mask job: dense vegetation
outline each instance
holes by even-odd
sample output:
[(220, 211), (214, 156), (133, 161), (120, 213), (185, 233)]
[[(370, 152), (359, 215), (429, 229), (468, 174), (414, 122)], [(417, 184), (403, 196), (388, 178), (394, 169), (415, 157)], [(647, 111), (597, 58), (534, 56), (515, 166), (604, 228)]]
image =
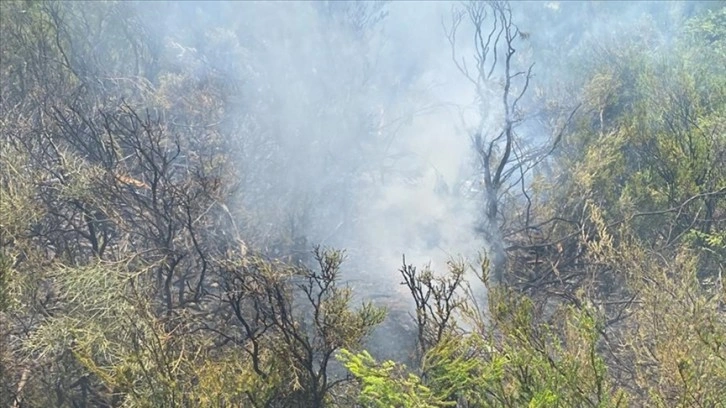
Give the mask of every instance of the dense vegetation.
[[(226, 27), (199, 33), (188, 27), (188, 49), (159, 35), (161, 16), (185, 13), (185, 3), (0, 1), (0, 407), (165, 407), (178, 406), (311, 407), (334, 406), (393, 407), (726, 407), (726, 7), (705, 3), (667, 37), (647, 17), (618, 40), (580, 47), (564, 62), (554, 55), (517, 53), (539, 34), (521, 31), (507, 2), (464, 3), (444, 25), (457, 67), (477, 95), (478, 109), (470, 139), (480, 179), (478, 232), (486, 243), (479, 261), (452, 258), (447, 271), (403, 263), (398, 271), (410, 303), (411, 328), (391, 335), (415, 338), (416, 349), (402, 350), (406, 361), (380, 361), (370, 336), (387, 318), (386, 302), (361, 302), (354, 287), (344, 283), (346, 252), (310, 243), (284, 200), (302, 201), (318, 217), (347, 216), (356, 193), (356, 175), (379, 172), (386, 138), (377, 129), (376, 104), (364, 108), (369, 88), (386, 85), (387, 78), (372, 80), (365, 54), (349, 53), (360, 72), (346, 72), (348, 90), (326, 85), (324, 75), (341, 75), (339, 66), (318, 67), (328, 101), (314, 100), (322, 113), (297, 131), (335, 134), (306, 145), (278, 141), (297, 137), (277, 122), (274, 112), (286, 103), (272, 95), (273, 79), (248, 54), (264, 55), (265, 43), (242, 38)], [(366, 33), (386, 18), (385, 4), (335, 3), (318, 5), (347, 37), (325, 37), (329, 47), (348, 40), (367, 45)], [(295, 197), (297, 179), (279, 187), (263, 181), (287, 166), (304, 178), (315, 164), (336, 176), (318, 182), (320, 192), (312, 197)], [(548, 125), (549, 137), (527, 139), (526, 125), (533, 115)], [(355, 168), (327, 154), (357, 145)], [(543, 74), (550, 84), (534, 86), (534, 74), (570, 64), (568, 75)], [(345, 128), (329, 126), (332, 117), (344, 118)], [(262, 219), (292, 220), (270, 226)], [(234, 3), (215, 6), (222, 15)], [(269, 86), (248, 86), (249, 78)]]

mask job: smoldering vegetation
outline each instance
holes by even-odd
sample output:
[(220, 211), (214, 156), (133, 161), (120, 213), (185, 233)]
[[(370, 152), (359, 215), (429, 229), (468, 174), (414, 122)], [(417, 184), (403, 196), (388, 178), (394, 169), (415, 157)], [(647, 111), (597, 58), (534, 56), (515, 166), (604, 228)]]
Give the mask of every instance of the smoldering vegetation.
[(447, 42), (439, 20), (451, 10), (449, 4), (319, 3), (223, 3), (213, 4), (186, 2), (174, 5), (139, 6), (138, 14), (149, 21), (168, 61), (193, 78), (215, 78), (234, 88), (225, 107), (225, 133), (235, 151), (234, 164), (241, 179), (237, 192), (228, 205), (249, 244), (275, 256), (289, 250), (306, 255), (314, 244), (347, 249), (350, 280), (360, 284), (375, 283), (378, 288), (396, 288), (400, 280), (396, 269), (404, 252), (417, 265), (434, 260), (441, 267), (452, 254), (476, 255), (482, 244), (474, 229), (477, 216), (474, 166), (468, 136), (460, 123), (458, 111), (474, 98), (473, 91), (451, 67)]
[[(608, 391), (646, 398), (648, 376), (620, 361), (643, 350), (614, 351), (609, 339), (641, 325), (621, 323), (641, 301), (660, 305), (655, 290), (622, 270), (670, 270), (698, 264), (702, 287), (717, 288), (723, 186), (714, 165), (722, 155), (719, 88), (711, 93), (695, 79), (718, 77), (722, 7), (713, 2), (337, 2), (73, 2), (11, 1), (2, 6), (2, 208), (9, 215), (0, 224), (0, 317), (8, 322), (8, 351), (0, 360), (12, 366), (4, 389), (13, 408), (54, 400), (58, 406), (368, 406), (546, 406), (556, 399), (546, 392), (514, 392), (498, 374), (509, 363), (548, 367), (534, 375), (564, 384), (570, 356), (587, 372), (571, 371), (595, 391), (554, 392), (565, 406), (625, 406), (627, 398), (606, 405)], [(703, 259), (685, 260), (679, 238), (699, 243)], [(692, 71), (693, 54), (702, 45), (708, 57)], [(681, 150), (662, 134), (691, 143)], [(637, 257), (657, 251), (659, 265)], [(467, 360), (488, 367), (486, 375), (465, 364)], [(32, 399), (54, 386), (56, 397)], [(531, 384), (527, 372), (509, 384)], [(655, 214), (667, 214), (662, 221), (638, 221)], [(688, 161), (688, 170), (671, 168)]]
[[(446, 31), (452, 17), (453, 3), (289, 3), (188, 3), (128, 6), (152, 31), (147, 35), (158, 45), (165, 62), (200, 82), (211, 77), (228, 85), (223, 130), (236, 150), (235, 165), (242, 180), (230, 211), (248, 214), (240, 223), (250, 230), (250, 244), (275, 252), (274, 241), (294, 242), (297, 251), (307, 252), (313, 243), (348, 249), (362, 275), (399, 280), (391, 268), (405, 252), (416, 265), (435, 259), (440, 266), (452, 255), (474, 256), (487, 245), (476, 230), (481, 203), (476, 156), (471, 147), (471, 132), (483, 117), (486, 126), (496, 129), (503, 115), (496, 105), (496, 83), (490, 91), (491, 104), (482, 110), (476, 90), (455, 67)], [(520, 68), (538, 61), (531, 87), (543, 94), (567, 71), (568, 56), (639, 19), (643, 13), (660, 13), (653, 18), (684, 19), (689, 5), (677, 3), (671, 6), (637, 5), (623, 7), (546, 2), (514, 4), (516, 19), (525, 34), (517, 55)], [(552, 119), (536, 115), (543, 99), (528, 95), (527, 105), (534, 118), (522, 125), (525, 141), (548, 141), (557, 130), (546, 122)], [(458, 58), (473, 60), (475, 53), (466, 22), (457, 44)], [(594, 21), (570, 17), (575, 8), (607, 9), (608, 19)]]
[[(395, 271), (404, 253), (413, 264), (432, 263), (442, 269), (448, 259), (461, 255), (473, 261), (491, 245), (479, 229), (483, 203), (489, 199), (482, 190), (481, 171), (471, 138), (477, 127), (499, 129), (504, 113), (498, 103), (498, 84), (494, 79), (482, 96), (456, 67), (448, 35), (457, 4), (444, 2), (384, 3), (214, 3), (186, 2), (178, 4), (140, 5), (131, 8), (155, 30), (150, 34), (163, 48), (168, 61), (194, 78), (215, 77), (234, 87), (225, 113), (226, 133), (236, 150), (235, 164), (242, 180), (230, 210), (242, 213), (249, 243), (272, 253), (284, 249), (306, 254), (313, 243), (348, 249), (350, 280), (364, 286), (368, 281), (378, 288), (398, 288), (401, 276)], [(513, 4), (514, 18), (523, 33), (517, 43), (516, 70), (536, 63), (528, 94), (522, 104), (529, 117), (518, 125), (524, 143), (546, 145), (555, 137), (563, 118), (577, 103), (547, 110), (553, 93), (567, 93), (561, 88), (562, 78), (572, 77), (573, 62), (582, 50), (618, 41), (619, 32), (639, 24), (652, 35), (670, 36), (669, 29), (694, 13), (696, 6), (688, 3), (592, 4), (562, 2), (518, 2)], [(476, 52), (471, 24), (464, 20), (454, 46), (458, 62), (474, 63)]]

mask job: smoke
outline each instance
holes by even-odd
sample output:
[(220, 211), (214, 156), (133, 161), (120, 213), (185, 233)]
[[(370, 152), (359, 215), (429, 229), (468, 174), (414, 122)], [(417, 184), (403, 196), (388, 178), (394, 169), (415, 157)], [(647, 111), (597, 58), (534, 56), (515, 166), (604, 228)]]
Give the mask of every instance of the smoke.
[[(490, 245), (474, 230), (482, 211), (470, 138), (471, 129), (483, 115), (496, 127), (499, 114), (495, 111), (481, 112), (471, 85), (455, 68), (442, 23), (450, 22), (452, 3), (440, 2), (232, 2), (228, 3), (184, 2), (169, 4), (138, 3), (139, 14), (146, 16), (164, 48), (165, 58), (175, 61), (181, 70), (196, 75), (219, 75), (229, 82), (230, 110), (226, 125), (236, 145), (235, 160), (242, 181), (235, 204), (254, 245), (269, 249), (285, 239), (304, 250), (317, 243), (348, 250), (345, 278), (374, 295), (401, 287), (397, 269), (405, 252), (408, 262), (419, 265), (430, 262), (437, 271), (445, 268), (445, 260), (461, 255), (471, 260)], [(683, 2), (664, 8), (662, 3), (633, 4), (550, 2), (513, 2), (514, 20), (529, 36), (517, 58), (537, 63), (532, 94), (544, 94), (571, 73), (577, 62), (573, 56), (596, 41), (618, 41), (618, 29), (649, 15), (661, 28), (693, 11)], [(533, 120), (521, 130), (534, 140), (547, 138), (548, 127)], [(471, 59), (471, 51), (463, 40), (459, 54)], [(535, 109), (539, 100), (534, 95), (526, 104)]]
[(262, 236), (257, 244), (266, 246), (280, 234), (305, 239), (305, 243), (347, 248), (349, 257), (350, 278), (382, 283), (387, 289), (400, 283), (396, 270), (404, 253), (416, 265), (432, 261), (441, 268), (449, 256), (463, 253), (476, 254), (481, 245), (473, 230), (476, 200), (461, 187), (472, 174), (468, 135), (459, 125), (456, 110), (461, 101), (473, 100), (472, 90), (455, 74), (447, 57), (450, 51), (441, 27), (441, 18), (450, 7), (443, 3), (239, 3), (184, 3), (166, 17), (163, 35), (166, 51), (185, 71), (222, 73), (236, 85), (233, 134), (239, 149), (237, 156), (242, 183), (238, 204), (254, 219), (251, 224)]

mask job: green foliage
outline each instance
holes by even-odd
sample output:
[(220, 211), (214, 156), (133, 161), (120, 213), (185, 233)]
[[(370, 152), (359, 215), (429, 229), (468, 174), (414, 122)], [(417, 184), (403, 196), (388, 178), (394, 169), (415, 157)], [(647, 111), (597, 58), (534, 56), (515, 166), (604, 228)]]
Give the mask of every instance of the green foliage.
[(597, 348), (601, 327), (589, 311), (579, 311), (572, 308), (563, 309), (558, 317), (562, 327), (562, 334), (556, 335), (548, 325), (532, 323), (531, 309), (526, 308), (527, 301), (512, 303), (502, 298), (494, 303), (519, 316), (519, 320), (513, 322), (502, 315), (491, 322), (497, 329), (499, 341), (493, 335), (476, 333), (448, 338), (440, 342), (425, 354), (421, 368), (423, 376), (418, 376), (391, 362), (378, 365), (366, 351), (355, 355), (343, 350), (339, 358), (361, 384), (361, 402), (367, 406), (452, 406), (531, 407), (576, 406), (627, 407), (627, 392), (612, 386), (605, 363)]
[(649, 257), (651, 250), (636, 239), (634, 232), (621, 227), (616, 233), (627, 239), (627, 243), (616, 247), (611, 243), (598, 246), (597, 253), (611, 266), (628, 274), (627, 283), (629, 290), (637, 294), (638, 301), (628, 307), (627, 323), (610, 330), (622, 343), (621, 349), (614, 351), (617, 364), (611, 363), (612, 368), (635, 373), (635, 388), (641, 397), (638, 403), (654, 406), (721, 406), (725, 398), (726, 370), (722, 347), (725, 336), (724, 313), (719, 309), (726, 293), (719, 287), (699, 278), (699, 253), (686, 246), (681, 247), (669, 257)]
[(359, 401), (363, 406), (383, 408), (387, 407), (414, 408), (433, 408), (448, 405), (435, 398), (431, 390), (423, 384), (419, 377), (411, 373), (405, 373), (404, 368), (391, 361), (387, 361), (381, 364), (376, 363), (369, 353), (365, 351), (355, 354), (343, 349), (338, 357), (348, 370), (354, 375), (361, 385)]
[[(594, 58), (595, 64), (582, 96), (591, 113), (581, 116), (579, 127), (570, 137), (568, 144), (575, 154), (564, 158), (562, 171), (573, 175), (567, 194), (580, 202), (568, 200), (573, 209), (584, 204), (582, 197), (598, 205), (609, 222), (630, 219), (641, 237), (655, 247), (672, 246), (694, 230), (708, 235), (716, 228), (723, 228), (713, 215), (723, 212), (726, 177), (722, 163), (726, 155), (726, 81), (725, 58), (719, 50), (724, 40), (719, 36), (710, 36), (714, 23), (725, 12), (721, 9), (688, 22), (685, 32), (671, 48), (662, 52), (650, 52), (637, 37), (604, 50)], [(712, 275), (723, 258), (711, 257), (703, 260)]]
[(722, 6), (712, 10), (707, 10), (704, 15), (693, 19), (686, 24), (685, 31), (689, 36), (689, 40), (695, 43), (701, 43), (711, 47), (718, 57), (722, 58), (726, 58), (726, 9)]

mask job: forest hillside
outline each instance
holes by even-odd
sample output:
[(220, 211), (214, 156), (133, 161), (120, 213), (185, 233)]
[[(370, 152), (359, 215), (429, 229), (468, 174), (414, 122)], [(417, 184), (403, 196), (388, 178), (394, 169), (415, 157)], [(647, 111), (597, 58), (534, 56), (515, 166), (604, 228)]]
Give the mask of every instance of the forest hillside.
[(726, 9), (721, 2), (503, 2), (180, 2), (7, 0), (0, 3), (0, 407), (726, 407)]

